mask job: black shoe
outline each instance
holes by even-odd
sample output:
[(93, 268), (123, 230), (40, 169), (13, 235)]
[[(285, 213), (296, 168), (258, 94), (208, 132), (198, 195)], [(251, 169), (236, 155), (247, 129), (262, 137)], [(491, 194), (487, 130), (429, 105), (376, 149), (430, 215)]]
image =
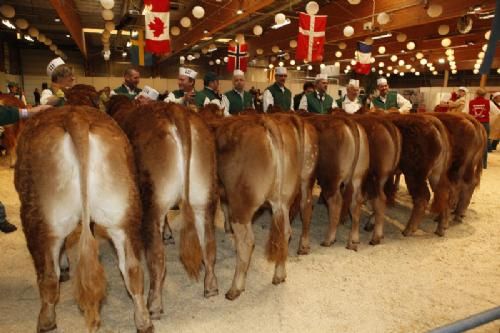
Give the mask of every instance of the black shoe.
[(9, 233), (13, 232), (17, 230), (17, 228), (16, 226), (12, 224), (7, 221), (0, 223), (0, 231), (4, 232), (5, 233)]

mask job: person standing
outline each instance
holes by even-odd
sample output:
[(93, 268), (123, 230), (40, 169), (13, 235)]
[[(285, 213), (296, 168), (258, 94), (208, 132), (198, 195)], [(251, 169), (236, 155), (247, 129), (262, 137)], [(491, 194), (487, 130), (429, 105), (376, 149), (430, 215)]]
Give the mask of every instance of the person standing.
[(288, 111), (292, 109), (293, 103), (293, 99), (291, 91), (285, 87), (287, 76), (287, 69), (284, 67), (276, 67), (275, 72), (275, 82), (272, 86), (267, 87), (263, 94), (263, 112), (268, 112), (269, 107), (272, 106), (280, 107), (284, 111)]
[(444, 105), (448, 107), (448, 112), (465, 112), (466, 96), (468, 89), (464, 87), (459, 87), (457, 93), (457, 99), (453, 101), (454, 100), (448, 100), (450, 101), (444, 103)]
[(72, 88), (75, 83), (75, 78), (72, 67), (68, 66), (60, 57), (51, 61), (47, 67), (47, 73), (49, 77), (51, 77), (51, 87), (42, 91), (40, 101), (42, 105), (60, 106), (64, 105), (65, 101), (64, 89)]
[(342, 97), (336, 100), (336, 105), (347, 113), (349, 114), (353, 114), (362, 109), (363, 103), (359, 94), (360, 89), (359, 88), (359, 80), (351, 79), (348, 84), (346, 90), (346, 94)]
[(314, 91), (315, 87), (313, 82), (308, 81), (303, 84), (303, 91), (300, 93), (295, 95), (293, 99), (294, 110), (297, 111), (299, 110), (300, 100), (301, 102), (302, 97), (306, 94)]
[(411, 103), (401, 95), (394, 91), (389, 91), (388, 81), (384, 78), (378, 78), (377, 83), (378, 96), (372, 98), (371, 107), (385, 110), (386, 112), (390, 109), (394, 108), (398, 109), (400, 113), (409, 113), (412, 107)]
[(39, 91), (38, 88), (35, 88), (34, 95), (35, 105), (40, 105), (40, 98), (41, 96)]
[(244, 90), (245, 84), (245, 73), (240, 70), (235, 70), (233, 73), (233, 90), (228, 91), (224, 94), (227, 98), (229, 103), (229, 112), (232, 116), (241, 112), (246, 109), (253, 109), (255, 108), (252, 94)]
[(127, 96), (130, 100), (134, 100), (141, 90), (138, 86), (140, 82), (140, 74), (138, 70), (134, 68), (127, 68), (124, 72), (124, 81), (122, 85), (118, 87), (111, 91), (111, 96), (118, 95), (122, 95)]
[(309, 112), (321, 114), (326, 114), (330, 113), (333, 105), (333, 99), (327, 92), (328, 83), (328, 79), (327, 74), (318, 74), (315, 79), (315, 91), (305, 94), (302, 98), (299, 105), (299, 110), (306, 110)]
[(204, 78), (204, 89), (202, 92), (208, 100), (208, 103), (206, 99), (203, 103), (197, 103), (198, 109), (209, 103), (217, 105), (223, 111), (225, 116), (229, 115), (229, 107), (230, 107), (228, 99), (225, 95), (221, 94), (219, 90), (219, 79), (217, 75), (213, 72), (207, 72)]
[[(485, 99), (486, 91), (480, 87), (476, 92), (476, 97), (469, 102), (469, 114), (476, 118), (484, 127), (486, 131), (488, 138), (489, 136), (490, 128), (489, 124), (490, 116), (490, 105), (489, 100)], [(484, 151), (483, 158), (483, 168), (486, 169), (487, 167), (487, 161), (488, 147), (486, 146)]]
[[(164, 100), (166, 102), (181, 104), (187, 106), (191, 108), (196, 108), (196, 104), (205, 103), (206, 98), (204, 94), (200, 92), (195, 90), (195, 80), (198, 73), (190, 68), (180, 67), (179, 70), (178, 81), (178, 85), (179, 89), (174, 91), (170, 92)], [(206, 102), (208, 103), (208, 99)]]

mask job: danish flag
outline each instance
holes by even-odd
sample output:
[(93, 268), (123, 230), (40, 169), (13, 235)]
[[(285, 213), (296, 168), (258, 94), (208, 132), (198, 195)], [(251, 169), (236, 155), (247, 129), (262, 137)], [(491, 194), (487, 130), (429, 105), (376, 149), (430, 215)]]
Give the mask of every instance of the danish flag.
[(164, 54), (170, 52), (169, 23), (169, 0), (144, 0), (145, 8), (145, 20), (146, 42), (146, 50), (155, 54)]
[(305, 60), (309, 62), (322, 61), (323, 57), (327, 16), (325, 15), (310, 15), (301, 12), (299, 15), (299, 31), (296, 56), (296, 60)]

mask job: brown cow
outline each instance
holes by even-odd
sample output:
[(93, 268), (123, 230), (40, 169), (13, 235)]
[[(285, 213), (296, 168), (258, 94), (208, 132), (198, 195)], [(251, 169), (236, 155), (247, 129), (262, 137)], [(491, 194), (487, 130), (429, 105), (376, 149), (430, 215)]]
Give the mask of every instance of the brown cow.
[(38, 320), (37, 331), (42, 332), (56, 328), (55, 307), (59, 297), (59, 256), (65, 239), (81, 221), (82, 227), (79, 245), (79, 257), (75, 275), (76, 299), (85, 316), (89, 331), (96, 331), (100, 323), (99, 307), (105, 295), (105, 278), (103, 268), (98, 259), (98, 243), (92, 234), (91, 221), (107, 231), (117, 251), (120, 269), (135, 306), (135, 324), (139, 332), (153, 332), (153, 327), (143, 297), (143, 273), (140, 263), (142, 240), (140, 236), (141, 220), (141, 209), (138, 189), (135, 182), (136, 175), (131, 148), (126, 137), (113, 120), (92, 108), (67, 106), (41, 112), (28, 121), (18, 143), (18, 159), (15, 170), (15, 185), (21, 201), (21, 219), (29, 250), (34, 261), (42, 304)]
[[(13, 168), (15, 164), (17, 158), (16, 151), (17, 141), (22, 129), (24, 128), (25, 121), (22, 120), (12, 125), (3, 126), (4, 130), (0, 142), (5, 149), (7, 154), (10, 158), (10, 167)], [(20, 108), (24, 108), (26, 107), (22, 101), (15, 97), (11, 95), (7, 94), (0, 94), (0, 105), (4, 105), (13, 106)]]
[(167, 211), (179, 203), (184, 223), (181, 231), (180, 248), (181, 260), (190, 276), (197, 278), (203, 261), (205, 269), (204, 292), (205, 298), (218, 294), (217, 280), (214, 273), (215, 253), (214, 217), (217, 199), (215, 152), (215, 147), (212, 134), (199, 115), (179, 105), (160, 102), (137, 107), (131, 103), (112, 97), (109, 106), (112, 115), (127, 134), (134, 148), (135, 158), (139, 173), (139, 180), (145, 220), (146, 255), (150, 276), (150, 287), (148, 301), (148, 306), (153, 318), (159, 318), (163, 310), (162, 292), (166, 271), (166, 262), (162, 240)]
[[(397, 126), (402, 136), (402, 150), (399, 167), (404, 175), (407, 186), (413, 201), (413, 207), (411, 216), (403, 232), (403, 236), (410, 236), (417, 230), (430, 198), (430, 194), (427, 184), (428, 179), (434, 194), (434, 199), (431, 210), (439, 215), (439, 222), (436, 231), (436, 235), (443, 236), (448, 226), (449, 198), (450, 184), (447, 174), (451, 160), (451, 149), (447, 131), (441, 122), (436, 118), (418, 115), (404, 115), (395, 113), (384, 116)], [(391, 191), (390, 195), (394, 195), (396, 191)]]

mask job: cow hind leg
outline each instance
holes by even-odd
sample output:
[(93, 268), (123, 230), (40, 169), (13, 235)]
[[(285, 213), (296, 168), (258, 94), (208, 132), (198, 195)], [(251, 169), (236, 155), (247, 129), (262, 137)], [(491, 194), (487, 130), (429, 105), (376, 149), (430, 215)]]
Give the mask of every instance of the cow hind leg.
[(361, 210), (363, 199), (361, 192), (360, 184), (354, 184), (351, 206), (350, 211), (351, 209), (352, 222), (351, 229), (348, 242), (346, 248), (352, 250), (357, 251), (358, 245), (360, 243), (359, 236), (359, 229), (361, 213)]
[(70, 278), (70, 268), (69, 259), (67, 255), (66, 250), (65, 242), (64, 242), (61, 248), (60, 261), (59, 259), (60, 269), (60, 274), (59, 281), (61, 282), (65, 282), (69, 280)]
[(300, 239), (298, 251), (297, 253), (300, 255), (307, 255), (310, 251), (310, 226), (312, 218), (312, 209), (313, 211), (312, 202), (312, 188), (308, 188), (301, 191), (301, 201), (300, 203), (301, 207), (302, 233)]
[(328, 208), (329, 214), (329, 226), (325, 240), (320, 244), (323, 246), (328, 247), (332, 245), (335, 241), (337, 228), (340, 218), (341, 211), (342, 207), (342, 195), (339, 188), (334, 194), (327, 199)]
[(384, 190), (384, 180), (380, 184), (376, 197), (372, 200), (372, 204), (374, 212), (374, 221), (372, 237), (370, 241), (370, 245), (376, 245), (380, 243), (383, 238), (384, 219), (386, 206), (386, 196)]
[(140, 244), (132, 244), (132, 238), (124, 230), (111, 228), (113, 229), (108, 229), (108, 233), (110, 236), (117, 252), (119, 263), (119, 267), (125, 282), (126, 287), (133, 300), (135, 316), (134, 316), (137, 332), (144, 333), (149, 332), (153, 332), (153, 326), (143, 296), (144, 288), (143, 271), (139, 260), (140, 256), (139, 247), (140, 249)]
[(270, 236), (267, 247), (267, 256), (269, 260), (275, 262), (275, 270), (272, 283), (276, 285), (285, 281), (286, 277), (286, 261), (288, 254), (288, 247), (291, 231), (288, 209), (281, 205), (277, 207), (273, 207), (273, 220), (270, 232)]

